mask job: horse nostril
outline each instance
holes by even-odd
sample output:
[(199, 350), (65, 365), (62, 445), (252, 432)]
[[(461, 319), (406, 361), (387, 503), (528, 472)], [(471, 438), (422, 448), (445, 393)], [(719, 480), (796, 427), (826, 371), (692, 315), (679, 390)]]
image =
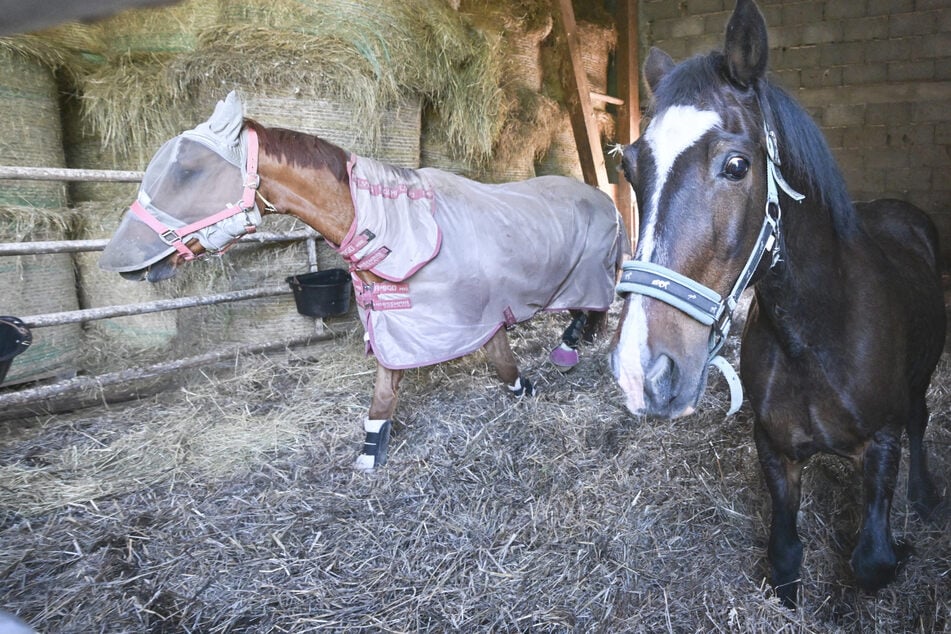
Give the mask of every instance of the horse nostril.
[(676, 368), (671, 358), (664, 353), (655, 358), (645, 372), (645, 392), (657, 403), (667, 404), (673, 400), (676, 395), (673, 391)]

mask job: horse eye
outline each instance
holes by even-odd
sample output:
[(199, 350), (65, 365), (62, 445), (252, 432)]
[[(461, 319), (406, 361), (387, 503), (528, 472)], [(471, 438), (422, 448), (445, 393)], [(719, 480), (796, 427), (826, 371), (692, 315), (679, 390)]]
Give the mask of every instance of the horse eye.
[(723, 169), (723, 173), (729, 180), (738, 181), (744, 178), (748, 173), (750, 166), (749, 161), (742, 156), (734, 155), (727, 159)]

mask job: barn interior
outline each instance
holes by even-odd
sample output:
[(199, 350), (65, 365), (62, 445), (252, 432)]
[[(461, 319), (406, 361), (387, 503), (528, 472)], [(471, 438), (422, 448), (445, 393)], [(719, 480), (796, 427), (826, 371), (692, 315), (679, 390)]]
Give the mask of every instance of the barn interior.
[[(634, 235), (638, 219), (610, 148), (637, 138), (645, 94), (637, 72), (649, 46), (660, 46), (678, 60), (719, 47), (732, 0), (400, 0), (208, 0), (2, 3), (0, 32), (0, 314), (17, 316), (32, 330), (32, 343), (10, 363), (0, 389), (0, 609), (16, 614), (38, 632), (579, 631), (944, 631), (951, 627), (951, 551), (948, 510), (928, 524), (912, 514), (905, 495), (904, 462), (892, 515), (893, 532), (915, 547), (894, 584), (872, 596), (850, 584), (848, 557), (861, 516), (860, 475), (839, 457), (816, 458), (807, 470), (800, 524), (806, 550), (801, 607), (782, 609), (764, 580), (769, 507), (752, 440), (750, 408), (728, 417), (726, 382), (713, 376), (698, 414), (666, 424), (629, 415), (605, 364), (609, 335), (582, 350), (582, 363), (568, 374), (551, 367), (547, 354), (568, 321), (564, 315), (544, 313), (511, 333), (517, 358), (541, 390), (537, 398), (515, 400), (501, 388), (482, 353), (406, 374), (389, 465), (369, 475), (351, 469), (375, 375), (355, 312), (323, 319), (300, 315), (286, 277), (345, 265), (314, 232), (289, 217), (267, 217), (264, 235), (157, 285), (128, 282), (98, 269), (99, 252), (134, 197), (141, 172), (160, 143), (203, 120), (230, 89), (240, 92), (250, 118), (314, 134), (360, 154), (405, 167), (433, 166), (491, 183), (559, 173), (583, 180), (612, 195)], [(840, 3), (821, 0), (760, 1), (770, 27), (772, 76), (803, 103), (823, 129), (856, 199), (895, 197), (913, 201), (934, 218), (951, 262), (951, 49), (951, 8), (942, 2)], [(946, 351), (932, 382), (927, 447), (946, 499), (951, 478), (951, 358)], [(726, 350), (736, 360), (741, 323)], [(620, 300), (608, 316), (616, 326)]]

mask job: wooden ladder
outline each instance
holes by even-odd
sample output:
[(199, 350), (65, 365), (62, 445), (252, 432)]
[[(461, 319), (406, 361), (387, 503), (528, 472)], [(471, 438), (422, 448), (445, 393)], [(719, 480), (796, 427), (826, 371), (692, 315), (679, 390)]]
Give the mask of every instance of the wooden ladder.
[(616, 189), (609, 182), (600, 135), (592, 104), (595, 100), (618, 105), (617, 141), (623, 145), (633, 142), (639, 134), (640, 117), (637, 43), (638, 39), (637, 0), (617, 0), (615, 17), (618, 31), (616, 58), (618, 96), (614, 97), (591, 92), (582, 59), (576, 21), (571, 0), (552, 0), (554, 27), (567, 46), (564, 71), (560, 75), (585, 182), (604, 191), (613, 197), (628, 231), (632, 253), (636, 242), (638, 230), (638, 216), (630, 185), (620, 176)]

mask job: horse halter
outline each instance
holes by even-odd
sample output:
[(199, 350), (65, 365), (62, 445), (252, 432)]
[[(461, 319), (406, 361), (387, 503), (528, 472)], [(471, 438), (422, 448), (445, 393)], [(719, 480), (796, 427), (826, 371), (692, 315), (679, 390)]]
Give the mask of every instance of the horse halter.
[(771, 110), (767, 100), (757, 91), (762, 114), (766, 148), (767, 197), (763, 222), (755, 246), (727, 297), (721, 297), (716, 291), (666, 267), (650, 262), (631, 260), (623, 263), (621, 277), (615, 291), (622, 295), (633, 293), (658, 299), (680, 310), (697, 321), (711, 328), (707, 365), (719, 368), (726, 378), (730, 387), (731, 403), (728, 415), (735, 413), (742, 403), (742, 388), (738, 375), (726, 359), (718, 354), (727, 339), (732, 322), (732, 316), (741, 295), (748, 285), (766, 253), (771, 252), (770, 269), (781, 260), (779, 241), (781, 214), (777, 186), (798, 203), (805, 196), (794, 190), (784, 179), (779, 169), (781, 164)]
[[(242, 197), (238, 202), (227, 204), (225, 208), (204, 218), (187, 224), (155, 206), (149, 195), (140, 189), (137, 199), (131, 205), (130, 210), (136, 217), (155, 231), (164, 243), (175, 248), (186, 261), (204, 258), (206, 253), (219, 256), (244, 235), (255, 232), (257, 226), (261, 221), (261, 215), (254, 201), (261, 181), (258, 172), (259, 140), (254, 128), (247, 128), (247, 154)], [(185, 240), (195, 234), (205, 248), (205, 252), (198, 256), (185, 244)], [(218, 152), (215, 148), (199, 138), (199, 142)]]

